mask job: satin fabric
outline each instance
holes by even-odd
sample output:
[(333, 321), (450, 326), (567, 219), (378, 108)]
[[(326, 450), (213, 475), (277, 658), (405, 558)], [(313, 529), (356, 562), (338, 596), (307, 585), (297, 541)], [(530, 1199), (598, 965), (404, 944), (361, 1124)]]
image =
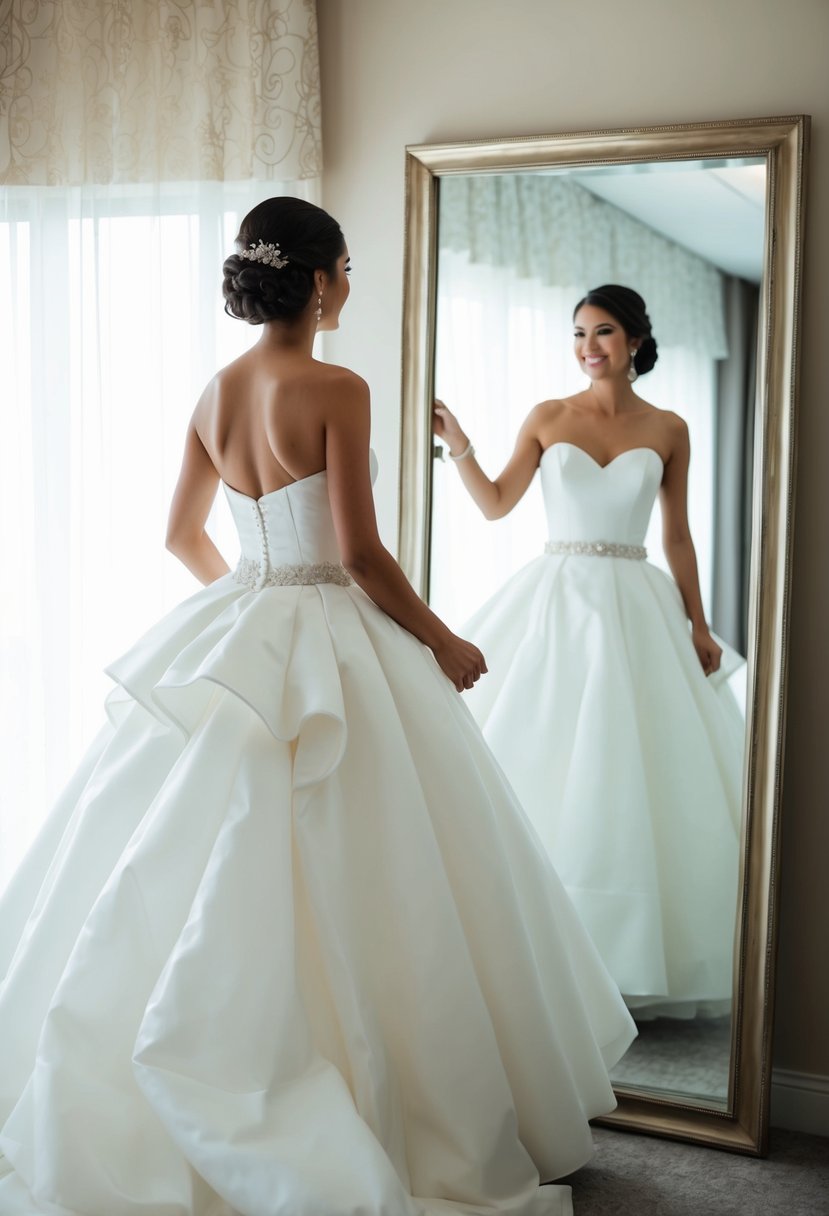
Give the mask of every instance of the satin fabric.
[[(615, 1106), (607, 1072), (636, 1034), (629, 1015), (469, 712), (428, 651), (352, 585), (276, 586), (253, 592), (227, 575), (180, 605), (109, 669), (115, 682), (104, 727), (0, 905), (0, 1144), (8, 1173), (0, 1183), (0, 1212), (135, 1216), (422, 1216), (458, 1212), (543, 1216), (571, 1212), (570, 1188), (539, 1185), (577, 1169), (593, 1152), (587, 1119)], [(324, 471), (256, 501), (228, 489), (245, 559), (267, 567), (338, 559)]]
[[(637, 1017), (719, 1015), (730, 1008), (738, 874), (745, 719), (726, 681), (743, 660), (726, 646), (720, 672), (706, 679), (693, 646), (681, 597), (674, 581), (649, 562), (615, 556), (543, 555), (520, 570), (461, 628), (486, 654), (489, 672), (466, 700), (507, 775), (603, 959)], [(631, 448), (603, 467), (578, 446), (561, 441), (544, 451), (540, 472), (550, 540), (642, 545), (663, 473), (661, 457), (651, 448)]]

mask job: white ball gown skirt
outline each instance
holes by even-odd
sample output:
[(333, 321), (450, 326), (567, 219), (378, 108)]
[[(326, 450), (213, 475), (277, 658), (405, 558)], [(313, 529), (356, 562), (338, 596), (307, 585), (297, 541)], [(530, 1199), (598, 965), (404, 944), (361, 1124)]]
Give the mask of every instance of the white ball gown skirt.
[(720, 672), (706, 679), (692, 643), (681, 597), (675, 582), (650, 563), (617, 557), (547, 555), (530, 562), (461, 628), (486, 654), (490, 674), (468, 695), (468, 703), (529, 817), (605, 963), (637, 1018), (718, 1016), (730, 1010), (738, 882), (745, 721), (727, 678), (743, 660), (726, 647)]
[(570, 1212), (569, 1188), (538, 1185), (577, 1169), (593, 1152), (587, 1119), (615, 1106), (607, 1074), (635, 1034), (629, 1014), (464, 704), (427, 651), (356, 588), (328, 584), (249, 591), (228, 575), (181, 604), (110, 669), (116, 682), (105, 726), (8, 889), (0, 907), (0, 1173), (0, 1214), (67, 1213), (100, 1216), (422, 1216), (459, 1212), (536, 1216)]

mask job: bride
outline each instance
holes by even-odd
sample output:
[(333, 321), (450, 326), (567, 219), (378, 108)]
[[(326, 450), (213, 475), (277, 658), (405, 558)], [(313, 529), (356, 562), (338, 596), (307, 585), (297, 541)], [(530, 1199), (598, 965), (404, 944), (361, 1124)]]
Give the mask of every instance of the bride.
[[(643, 299), (630, 288), (611, 283), (591, 291), (574, 309), (574, 354), (589, 380), (588, 388), (572, 397), (543, 401), (528, 414), (505, 469), (492, 481), (477, 463), (470, 440), (443, 401), (435, 405), (435, 431), (446, 443), (466, 488), (487, 519), (502, 518), (519, 502), (538, 469), (549, 530), (546, 552), (519, 571), (466, 623), (465, 631), (487, 651), (491, 673), (470, 695), (469, 705), (543, 843), (605, 963), (638, 1020), (654, 1016), (718, 1016), (730, 1010), (737, 891), (744, 720), (724, 677), (740, 658), (724, 651), (706, 624), (686, 506), (690, 451), (687, 425), (678, 414), (646, 403), (631, 386), (656, 363), (657, 349)], [(646, 561), (643, 541), (657, 494), (662, 508), (663, 546), (674, 580)]]
[[(0, 903), (0, 1214), (65, 1213), (90, 1216), (423, 1216), (454, 1212), (535, 1215), (570, 1212), (569, 1188), (540, 1185), (577, 1169), (593, 1152), (587, 1120), (615, 1106), (607, 1074), (636, 1033), (625, 1008), (460, 696), (486, 669), (479, 649), (451, 633), (417, 597), (378, 538), (372, 500), (368, 389), (359, 376), (312, 358), (314, 333), (335, 327), (349, 292), (349, 260), (341, 230), (325, 212), (300, 200), (274, 197), (247, 215), (223, 273), (227, 312), (263, 328), (260, 342), (213, 378), (195, 409), (170, 514), (168, 546), (205, 585), (112, 665), (107, 725), (73, 778)], [(221, 481), (238, 529), (243, 557), (232, 573), (203, 528)]]

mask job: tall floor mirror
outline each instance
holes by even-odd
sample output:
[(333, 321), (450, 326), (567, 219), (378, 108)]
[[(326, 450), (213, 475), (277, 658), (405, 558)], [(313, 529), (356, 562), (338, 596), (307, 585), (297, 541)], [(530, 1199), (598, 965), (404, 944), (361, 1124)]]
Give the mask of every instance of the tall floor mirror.
[[(510, 580), (520, 596), (521, 577), (546, 577), (537, 564), (553, 540), (544, 463), (574, 460), (599, 495), (601, 478), (653, 476), (653, 457), (644, 450), (616, 469), (589, 466), (589, 453), (544, 454), (535, 481), (514, 512), (493, 523), (482, 518), (432, 430), (432, 402), (438, 396), (455, 412), (490, 477), (505, 465), (522, 421), (534, 403), (577, 393), (587, 382), (573, 352), (573, 308), (587, 290), (609, 282), (632, 287), (645, 298), (659, 349), (658, 364), (634, 391), (685, 418), (691, 443), (688, 507), (707, 619), (724, 650), (715, 686), (729, 707), (716, 741), (717, 762), (732, 790), (731, 811), (718, 828), (699, 822), (710, 865), (684, 845), (670, 880), (685, 892), (660, 923), (660, 894), (636, 907), (604, 892), (598, 912), (592, 892), (571, 892), (626, 999), (639, 1029), (637, 1040), (612, 1074), (619, 1107), (604, 1123), (752, 1154), (765, 1153), (768, 1119), (778, 868), (778, 822), (785, 701), (804, 175), (809, 119), (799, 116), (412, 147), (408, 149), (400, 534), (401, 561), (415, 586), (460, 633)], [(613, 887), (612, 864), (645, 871), (653, 840), (637, 834), (635, 809), (586, 808), (579, 863), (571, 866), (572, 828), (544, 842), (565, 880), (594, 846), (601, 878), (582, 885)], [(519, 790), (537, 727), (515, 711), (507, 732), (516, 754), (499, 757)], [(657, 501), (643, 538), (650, 566), (666, 571)], [(547, 668), (520, 676), (525, 680), (579, 679)], [(608, 819), (607, 838), (622, 842), (608, 849), (601, 815), (630, 814), (630, 824)], [(686, 977), (676, 990), (656, 975), (660, 968)], [(706, 918), (708, 927), (690, 948), (688, 926)], [(637, 696), (662, 696), (670, 714), (670, 690), (638, 688)], [(670, 818), (663, 815), (664, 851), (672, 848)], [(664, 787), (684, 778), (668, 769), (659, 775)], [(616, 764), (625, 765), (630, 746), (620, 742)], [(538, 715), (537, 702), (528, 697), (526, 713)]]

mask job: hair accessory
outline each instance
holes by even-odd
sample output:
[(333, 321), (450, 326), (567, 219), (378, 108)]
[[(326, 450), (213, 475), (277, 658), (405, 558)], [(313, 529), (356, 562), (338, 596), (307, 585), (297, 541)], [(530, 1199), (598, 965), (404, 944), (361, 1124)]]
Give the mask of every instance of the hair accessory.
[(638, 377), (638, 373), (635, 366), (635, 362), (636, 348), (631, 349), (630, 366), (627, 372), (627, 378), (632, 384)]
[(469, 441), (465, 450), (456, 456), (453, 456), (449, 451), (449, 458), (454, 461), (457, 462), (461, 461), (469, 457), (474, 456), (475, 450), (471, 441)]
[(282, 257), (279, 246), (271, 243), (266, 244), (260, 239), (257, 245), (251, 244), (250, 248), (242, 251), (239, 256), (244, 259), (269, 265), (276, 269), (280, 269), (289, 263), (289, 259)]

